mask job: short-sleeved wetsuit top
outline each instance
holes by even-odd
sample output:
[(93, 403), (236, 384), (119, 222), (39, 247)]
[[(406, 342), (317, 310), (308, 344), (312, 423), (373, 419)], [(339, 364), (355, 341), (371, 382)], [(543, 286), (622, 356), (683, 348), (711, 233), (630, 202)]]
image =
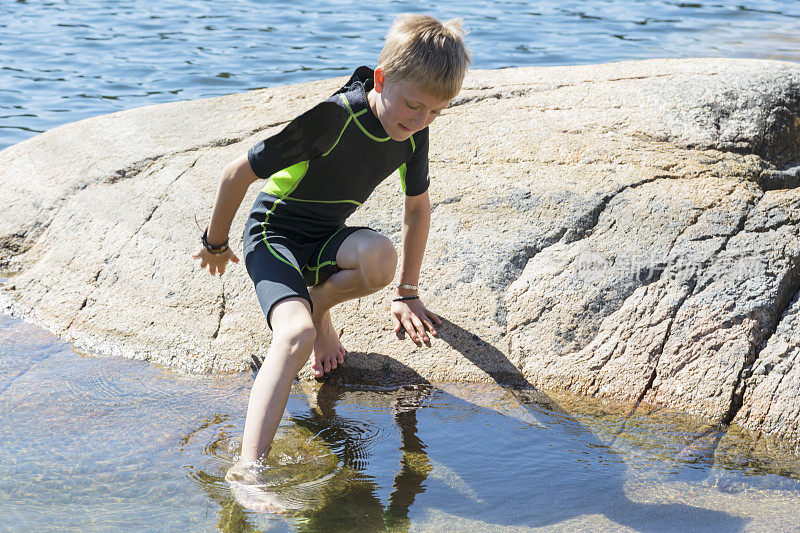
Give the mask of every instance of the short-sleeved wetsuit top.
[(252, 207), (245, 229), (243, 246), (246, 267), (254, 283), (259, 301), (269, 322), (271, 308), (284, 297), (299, 296), (313, 304), (306, 287), (321, 283), (339, 269), (336, 260), (337, 250), (348, 236), (361, 228), (345, 227), (344, 222), (368, 197), (381, 182), (395, 171), (399, 171), (403, 191), (409, 196), (422, 195), (428, 188), (428, 128), (421, 130), (405, 141), (396, 141), (390, 138), (368, 105), (367, 94), (373, 87), (374, 72), (369, 67), (359, 67), (344, 87), (327, 99), (295, 119), (279, 133), (257, 144), (248, 151), (248, 160), (254, 173), (267, 181)]
[(249, 164), (257, 176), (268, 180), (258, 199), (266, 209), (265, 223), (276, 228), (287, 227), (294, 231), (305, 227), (313, 235), (342, 225), (347, 217), (361, 205), (381, 182), (395, 171), (399, 171), (402, 187), (406, 195), (416, 196), (428, 189), (428, 128), (415, 132), (408, 140), (399, 142), (390, 138), (368, 105), (367, 94), (373, 87), (373, 71), (368, 67), (359, 67), (345, 86), (329, 98), (295, 119), (281, 132), (255, 145), (248, 153)]

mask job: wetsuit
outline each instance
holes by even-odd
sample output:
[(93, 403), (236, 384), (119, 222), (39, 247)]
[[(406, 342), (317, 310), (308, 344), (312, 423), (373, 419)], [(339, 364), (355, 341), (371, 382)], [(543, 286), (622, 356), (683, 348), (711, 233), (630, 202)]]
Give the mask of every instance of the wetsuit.
[(243, 245), (246, 268), (255, 285), (257, 296), (267, 319), (272, 308), (278, 301), (291, 296), (301, 296), (312, 304), (307, 288), (322, 282), (337, 271), (336, 254), (345, 238), (363, 227), (346, 227), (344, 222), (368, 197), (380, 182), (397, 170), (400, 175), (402, 189), (407, 196), (417, 196), (428, 189), (428, 128), (417, 132), (405, 141), (395, 141), (389, 137), (368, 104), (367, 93), (373, 88), (373, 70), (367, 67), (359, 67), (345, 86), (330, 97), (295, 119), (279, 133), (253, 146), (248, 152), (249, 163), (255, 174), (268, 181), (255, 201), (245, 228)]

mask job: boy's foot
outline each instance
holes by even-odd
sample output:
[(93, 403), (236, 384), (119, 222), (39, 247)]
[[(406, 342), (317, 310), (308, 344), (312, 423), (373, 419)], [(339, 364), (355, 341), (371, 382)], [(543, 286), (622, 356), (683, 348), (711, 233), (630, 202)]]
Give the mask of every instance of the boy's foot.
[(264, 487), (243, 484), (238, 482), (229, 483), (231, 492), (236, 502), (245, 509), (255, 512), (267, 512), (281, 515), (287, 512), (276, 495), (269, 492)]
[(312, 317), (316, 330), (316, 338), (313, 351), (311, 355), (312, 367), (315, 377), (320, 378), (344, 362), (344, 356), (346, 352), (333, 325), (329, 311), (320, 317)]
[(286, 514), (286, 509), (281, 503), (277, 495), (270, 492), (268, 487), (261, 482), (258, 465), (248, 464), (240, 461), (230, 468), (225, 477), (231, 489), (232, 494), (237, 503), (246, 509), (256, 512), (269, 512), (275, 514)]

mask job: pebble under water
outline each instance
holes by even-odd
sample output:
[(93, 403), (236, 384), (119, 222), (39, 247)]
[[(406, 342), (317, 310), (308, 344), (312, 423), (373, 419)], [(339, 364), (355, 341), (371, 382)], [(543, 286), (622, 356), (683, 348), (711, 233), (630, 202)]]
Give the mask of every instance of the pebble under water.
[(296, 383), (271, 454), (261, 497), (281, 503), (285, 516), (251, 512), (238, 504), (223, 477), (237, 456), (252, 375), (184, 376), (132, 360), (86, 356), (37, 326), (0, 316), (0, 529), (73, 531), (130, 529), (254, 531), (381, 531), (526, 530), (533, 527), (549, 530), (756, 531), (797, 529), (800, 498), (800, 460), (795, 456), (704, 425), (702, 420), (674, 413), (644, 411), (530, 390), (508, 390), (494, 384), (422, 384), (382, 390), (358, 390), (333, 380), (320, 384)]

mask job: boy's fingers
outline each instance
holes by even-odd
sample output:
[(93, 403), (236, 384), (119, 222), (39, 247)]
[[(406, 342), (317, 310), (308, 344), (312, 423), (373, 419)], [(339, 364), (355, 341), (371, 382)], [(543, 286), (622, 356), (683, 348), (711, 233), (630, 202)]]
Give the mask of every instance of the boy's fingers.
[(402, 340), (405, 335), (405, 331), (401, 322), (395, 314), (391, 314), (391, 318), (393, 327), (393, 331), (396, 335), (398, 339)]
[(423, 322), (426, 327), (431, 333), (432, 335), (436, 335), (437, 333), (435, 328), (431, 320), (427, 317), (423, 318)]
[(414, 315), (412, 319), (417, 333), (418, 338), (423, 341), (427, 341), (428, 339), (427, 331), (421, 319), (415, 315)]
[(417, 338), (416, 331), (413, 324), (411, 320), (407, 319), (403, 323), (403, 327), (410, 337), (412, 341), (417, 342)]
[(420, 320), (416, 315), (412, 315), (410, 320), (412, 327), (411, 334), (412, 332), (412, 338), (415, 342), (419, 342), (427, 337), (426, 336), (424, 326)]

